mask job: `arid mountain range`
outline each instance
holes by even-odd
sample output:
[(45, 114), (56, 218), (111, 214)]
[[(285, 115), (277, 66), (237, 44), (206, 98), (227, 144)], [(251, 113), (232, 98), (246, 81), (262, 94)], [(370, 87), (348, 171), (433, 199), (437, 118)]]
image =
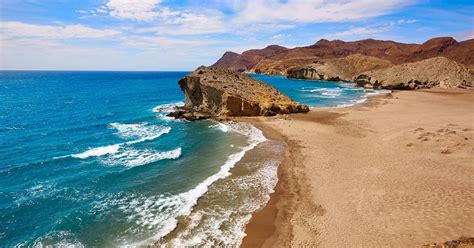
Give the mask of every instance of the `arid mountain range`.
[(320, 40), (311, 46), (290, 49), (274, 45), (261, 49), (253, 49), (240, 54), (227, 52), (211, 68), (224, 68), (236, 71), (277, 75), (284, 75), (290, 78), (313, 80), (336, 81), (355, 81), (358, 85), (370, 88), (405, 89), (414, 89), (438, 87), (447, 88), (465, 88), (474, 86), (474, 39), (459, 42), (451, 37), (440, 37), (431, 39), (422, 44), (408, 44), (370, 39), (352, 42)]
[(467, 40), (460, 42), (451, 37), (440, 37), (431, 39), (421, 44), (408, 44), (391, 41), (387, 41), (370, 39), (348, 42), (337, 40), (330, 41), (323, 39), (310, 46), (289, 49), (281, 46), (273, 45), (267, 47), (263, 49), (254, 49), (246, 51), (241, 54), (231, 52), (227, 52), (214, 64), (210, 67), (230, 69), (243, 72), (243, 71), (281, 75), (287, 75), (287, 70), (297, 67), (302, 67), (312, 63), (316, 60), (325, 59), (342, 58), (350, 55), (359, 54), (378, 58), (389, 61), (395, 65), (423, 60), (430, 58), (441, 56), (448, 58), (466, 66), (467, 68), (474, 69), (474, 39)]

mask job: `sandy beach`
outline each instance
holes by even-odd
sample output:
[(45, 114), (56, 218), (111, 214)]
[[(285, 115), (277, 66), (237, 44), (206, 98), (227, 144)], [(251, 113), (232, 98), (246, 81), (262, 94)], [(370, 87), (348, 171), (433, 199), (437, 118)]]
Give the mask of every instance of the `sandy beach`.
[(427, 90), (395, 92), (387, 96), (374, 98), (362, 105), (345, 108), (312, 109), (311, 113), (293, 115), (285, 117), (245, 119), (262, 129), (268, 138), (287, 142), (288, 146), (285, 159), (278, 172), (279, 182), (267, 206), (255, 214), (247, 227), (242, 247), (415, 247), (425, 244), (456, 239), (462, 236), (474, 236), (474, 90)]

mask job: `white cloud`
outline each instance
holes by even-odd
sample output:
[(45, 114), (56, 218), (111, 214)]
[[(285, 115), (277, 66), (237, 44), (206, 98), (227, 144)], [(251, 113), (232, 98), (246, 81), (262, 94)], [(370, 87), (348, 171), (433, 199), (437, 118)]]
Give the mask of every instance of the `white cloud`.
[(188, 10), (184, 11), (177, 11), (166, 8), (160, 10), (158, 15), (161, 19), (163, 21), (154, 26), (145, 28), (140, 28), (136, 30), (139, 33), (145, 33), (152, 32), (161, 35), (195, 35), (204, 34), (223, 33), (229, 31), (228, 26), (223, 20), (221, 13), (208, 11), (204, 13), (197, 14)]
[(173, 38), (161, 36), (129, 36), (121, 40), (123, 45), (128, 48), (133, 48), (141, 50), (151, 50), (174, 49), (196, 47), (203, 47), (218, 44), (216, 41), (201, 39), (193, 39)]
[(417, 20), (415, 19), (407, 19), (409, 20), (405, 19), (399, 19), (397, 22), (397, 24), (412, 24), (417, 22)]
[(159, 14), (155, 9), (161, 4), (162, 0), (110, 0), (104, 5), (95, 10), (100, 13), (104, 13), (109, 11), (109, 15), (115, 17), (125, 19), (130, 19), (140, 21), (149, 21), (155, 19)]
[(332, 22), (358, 20), (387, 14), (413, 3), (417, 1), (409, 0), (394, 0), (390, 1), (370, 0), (336, 0), (332, 1), (326, 0), (290, 0), (286, 1), (272, 0), (248, 0), (236, 5), (233, 3), (239, 13), (237, 19), (243, 22), (282, 21), (305, 23)]
[(120, 35), (120, 32), (112, 29), (97, 29), (79, 24), (71, 25), (59, 25), (55, 26), (49, 25), (45, 25), (31, 24), (19, 22), (0, 22), (0, 33), (3, 38), (30, 37), (48, 39), (108, 39)]
[(332, 35), (337, 36), (367, 36), (382, 33), (386, 31), (387, 31), (387, 27), (374, 28), (364, 27), (356, 27), (340, 32), (335, 33)]
[[(189, 70), (201, 64), (211, 64), (221, 52), (222, 47), (228, 47), (228, 41), (202, 37), (178, 37), (150, 35), (135, 35), (127, 29), (120, 31), (108, 29), (96, 29), (82, 25), (41, 25), (16, 22), (0, 22), (0, 69), (55, 69), (112, 70), (116, 69), (129, 70)], [(80, 39), (76, 44), (68, 41)], [(92, 42), (98, 40), (106, 42)]]
[(399, 20), (382, 23), (379, 23), (378, 25), (370, 27), (366, 26), (367, 27), (352, 27), (349, 29), (344, 31), (331, 34), (331, 36), (344, 37), (350, 36), (357, 37), (366, 37), (373, 36), (378, 34), (385, 33), (391, 30), (395, 27), (399, 25), (403, 25), (416, 23), (418, 21), (414, 19), (399, 19)]

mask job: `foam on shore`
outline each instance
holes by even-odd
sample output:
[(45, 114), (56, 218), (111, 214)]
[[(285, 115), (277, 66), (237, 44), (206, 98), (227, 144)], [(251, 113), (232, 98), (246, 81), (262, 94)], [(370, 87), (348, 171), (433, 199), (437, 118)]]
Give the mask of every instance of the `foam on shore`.
[[(137, 243), (127, 244), (132, 246), (145, 245), (159, 240), (164, 237), (176, 228), (178, 224), (178, 217), (183, 216), (187, 216), (194, 219), (196, 215), (192, 212), (199, 199), (206, 194), (211, 186), (218, 181), (231, 175), (230, 171), (244, 156), (248, 151), (253, 149), (259, 144), (266, 141), (262, 131), (249, 124), (243, 123), (227, 122), (229, 123), (217, 123), (210, 126), (210, 128), (217, 128), (224, 132), (233, 132), (248, 137), (248, 144), (242, 148), (239, 152), (229, 155), (228, 158), (220, 168), (218, 172), (204, 180), (191, 190), (175, 195), (163, 195), (154, 200), (154, 204), (147, 204), (160, 211), (152, 211), (149, 209), (138, 209), (135, 207), (126, 208), (130, 211), (136, 212), (132, 215), (144, 216), (148, 217), (140, 220), (143, 224), (147, 225), (156, 230), (156, 235), (147, 239)], [(197, 242), (189, 242), (184, 239), (180, 240), (179, 239), (166, 242), (169, 245), (191, 245)], [(248, 220), (245, 220), (243, 225), (239, 225), (235, 233), (243, 232), (243, 228)], [(223, 215), (218, 218), (227, 218)], [(234, 241), (233, 243), (237, 243), (240, 241)], [(275, 186), (270, 185), (271, 189)], [(206, 235), (202, 232), (201, 236)], [(201, 214), (200, 211), (197, 215)]]

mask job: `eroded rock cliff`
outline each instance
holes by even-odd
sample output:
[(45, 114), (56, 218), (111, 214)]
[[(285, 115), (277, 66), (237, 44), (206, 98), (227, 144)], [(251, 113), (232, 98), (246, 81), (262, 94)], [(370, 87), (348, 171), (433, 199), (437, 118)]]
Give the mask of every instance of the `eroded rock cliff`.
[(300, 67), (290, 68), (287, 72), (288, 77), (291, 78), (313, 80), (338, 81), (350, 81), (361, 72), (393, 66), (393, 64), (389, 61), (373, 57), (357, 54), (355, 55), (350, 55), (344, 58), (326, 59), (315, 60), (313, 63)]
[(203, 68), (201, 67), (180, 80), (179, 84), (186, 98), (185, 105), (182, 109), (170, 114), (170, 116), (191, 120), (227, 116), (269, 116), (279, 114), (300, 113), (309, 112), (308, 106), (298, 104), (272, 86), (243, 74), (231, 70), (214, 68)]
[(358, 86), (377, 89), (419, 89), (439, 87), (442, 88), (461, 88), (472, 87), (474, 82), (474, 77), (473, 72), (468, 69), (464, 66), (444, 57), (436, 57), (412, 63), (408, 63), (387, 68), (369, 71), (359, 74), (354, 80)]

